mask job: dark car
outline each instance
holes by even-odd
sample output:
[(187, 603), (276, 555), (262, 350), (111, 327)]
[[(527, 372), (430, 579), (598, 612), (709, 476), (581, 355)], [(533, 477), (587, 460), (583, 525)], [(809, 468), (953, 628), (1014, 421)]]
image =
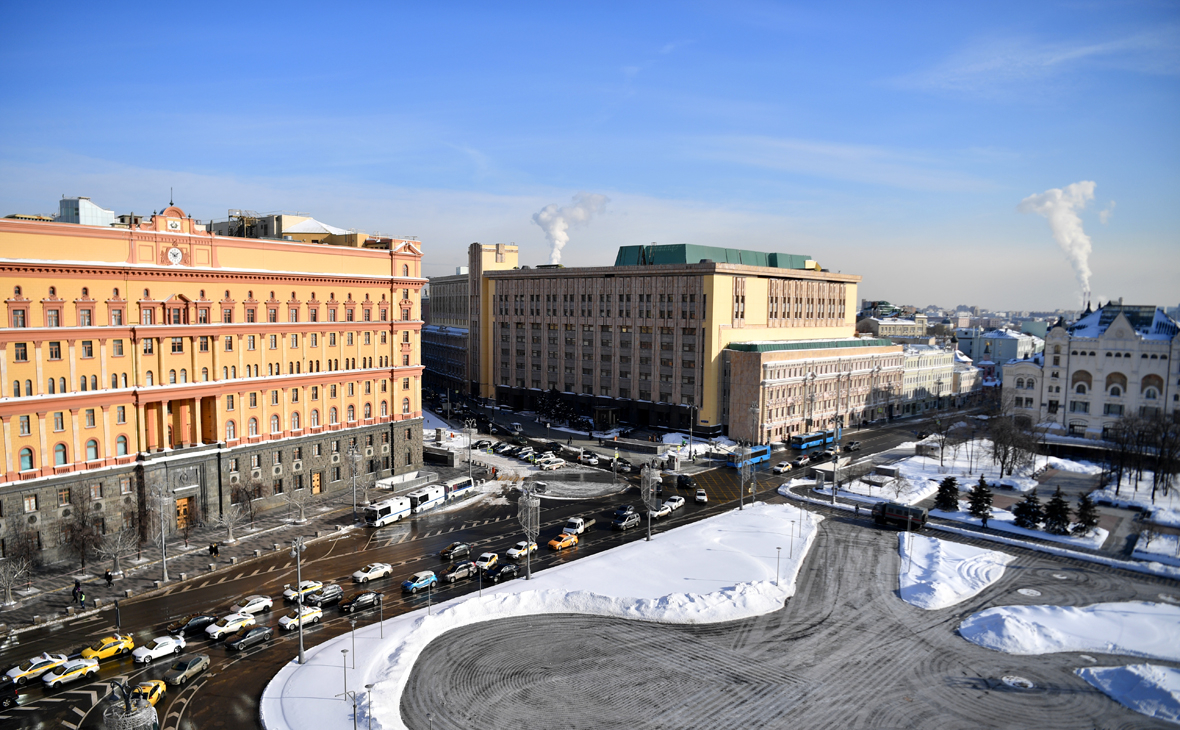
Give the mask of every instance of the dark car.
[(239, 651), (243, 650), (251, 646), (265, 642), (273, 637), (274, 629), (268, 626), (255, 626), (247, 629), (236, 638), (225, 642), (225, 646), (229, 649)]
[(343, 596), (343, 590), (341, 586), (337, 584), (328, 584), (323, 586), (320, 590), (310, 594), (304, 602), (321, 608), (338, 603)]
[(218, 616), (195, 614), (190, 614), (169, 624), (166, 628), (167, 632), (172, 635), (180, 635), (187, 636), (196, 634), (204, 637), (206, 627), (214, 623), (218, 620)]
[(616, 521), (637, 512), (633, 505), (622, 505), (615, 511), (614, 516)]
[(485, 578), (493, 583), (497, 583), (501, 580), (510, 580), (519, 576), (520, 566), (514, 563), (501, 563), (487, 572)]
[(876, 503), (872, 509), (872, 515), (876, 524), (883, 526), (889, 525), (908, 530), (920, 530), (926, 525), (928, 513), (924, 508), (890, 502)]
[(479, 571), (473, 561), (463, 561), (452, 565), (442, 571), (438, 574), (439, 580), (448, 584), (453, 583), (460, 579), (475, 577)]
[(640, 525), (640, 515), (634, 512), (632, 512), (624, 516), (615, 519), (612, 524), (612, 529), (625, 530)]
[(683, 489), (696, 489), (697, 485), (694, 479), (688, 475), (681, 474), (677, 476), (677, 487)]
[(4, 675), (0, 675), (0, 707), (7, 709), (17, 705), (19, 697), (19, 692), (18, 687), (11, 677)]
[(471, 548), (467, 543), (456, 542), (449, 545), (440, 552), (440, 557), (444, 560), (452, 560), (459, 557), (469, 556), (471, 552)]
[(205, 654), (184, 654), (177, 658), (163, 677), (164, 681), (175, 686), (179, 686), (208, 668), (210, 664), (210, 657)]
[(351, 613), (369, 608), (374, 607), (381, 603), (383, 599), (383, 594), (378, 592), (369, 590), (354, 593), (340, 603), (340, 608), (343, 613)]
[(860, 451), (861, 447), (861, 442), (853, 440), (846, 443), (842, 449), (846, 452)]

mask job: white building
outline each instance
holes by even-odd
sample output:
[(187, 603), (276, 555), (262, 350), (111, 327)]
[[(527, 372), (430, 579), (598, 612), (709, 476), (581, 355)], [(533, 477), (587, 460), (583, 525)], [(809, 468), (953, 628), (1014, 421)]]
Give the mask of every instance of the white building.
[[(1002, 363), (1012, 360), (1024, 359), (1044, 350), (1044, 340), (1031, 334), (1005, 329), (997, 329), (982, 331), (975, 328), (961, 328), (955, 331), (959, 350), (974, 360), (976, 364), (982, 367), (985, 362)], [(1001, 373), (997, 370), (996, 377), (1002, 379)]]
[(1087, 314), (1068, 328), (1059, 323), (1048, 332), (1044, 354), (1004, 363), (1003, 402), (1011, 402), (1014, 414), (1028, 422), (1050, 424), (1053, 430), (1094, 439), (1102, 438), (1120, 417), (1130, 414), (1149, 417), (1170, 413), (1180, 418), (1180, 326), (1160, 308), (1152, 306), (1132, 306), (1113, 303)]
[(982, 392), (982, 375), (980, 369), (974, 366), (972, 360), (956, 349), (953, 354), (953, 392), (956, 399), (956, 405), (962, 406), (968, 399)]
[(116, 221), (115, 211), (102, 208), (94, 203), (87, 197), (62, 198), (59, 202), (59, 214), (56, 218), (57, 222), (99, 226), (110, 226)]
[(935, 408), (944, 408), (947, 403), (943, 400), (954, 392), (954, 351), (928, 345), (911, 345), (903, 348), (903, 386), (900, 406), (902, 415), (915, 414)]

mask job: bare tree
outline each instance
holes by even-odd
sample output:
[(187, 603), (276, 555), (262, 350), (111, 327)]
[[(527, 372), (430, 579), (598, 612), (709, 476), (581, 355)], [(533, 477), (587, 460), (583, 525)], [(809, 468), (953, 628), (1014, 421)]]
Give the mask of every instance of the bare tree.
[(26, 557), (9, 556), (0, 560), (0, 587), (4, 592), (4, 605), (15, 605), (13, 593), (15, 589), (30, 571), (32, 562)]
[(227, 529), (227, 536), (226, 543), (235, 543), (234, 529), (239, 527), (247, 521), (247, 518), (240, 506), (236, 503), (232, 503), (226, 507), (216, 521), (217, 526)]
[(69, 552), (80, 559), (81, 569), (85, 569), (87, 556), (102, 543), (103, 536), (100, 527), (100, 517), (93, 508), (95, 504), (88, 486), (80, 485), (70, 489), (69, 505), (63, 513), (63, 520), (60, 526), (64, 542)]
[(116, 574), (121, 572), (120, 560), (136, 551), (139, 544), (139, 538), (138, 531), (132, 528), (126, 528), (119, 531), (105, 535), (102, 541), (97, 547), (98, 554), (104, 558), (112, 560), (112, 572)]
[(308, 488), (286, 490), (281, 494), (282, 499), (288, 506), (296, 509), (298, 512), (297, 524), (301, 524), (307, 522), (305, 513), (308, 506), (315, 501), (314, 494), (313, 496)]
[(910, 488), (910, 481), (904, 476), (900, 474), (887, 483), (886, 488), (893, 493), (895, 499), (900, 500), (902, 494), (906, 493)]
[(940, 461), (940, 468), (945, 467), (945, 455), (954, 425), (953, 420), (949, 414), (947, 416), (936, 418), (933, 423), (932, 428), (936, 441), (939, 447)]
[(256, 516), (255, 511), (254, 500), (262, 497), (264, 488), (262, 481), (254, 478), (248, 485), (237, 484), (231, 489), (231, 503), (238, 505), (246, 519), (253, 525)]
[(1180, 469), (1180, 423), (1166, 416), (1157, 416), (1150, 421), (1148, 430), (1155, 455), (1152, 488), (1152, 502), (1155, 503), (1157, 491), (1161, 489), (1166, 496), (1173, 485), (1174, 477)]

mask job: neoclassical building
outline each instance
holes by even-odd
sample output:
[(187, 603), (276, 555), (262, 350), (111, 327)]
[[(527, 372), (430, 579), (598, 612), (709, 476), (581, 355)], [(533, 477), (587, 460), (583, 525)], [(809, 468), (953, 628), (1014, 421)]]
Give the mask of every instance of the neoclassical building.
[(60, 523), (81, 494), (107, 531), (135, 522), (150, 494), (165, 495), (171, 524), (215, 518), (233, 502), (249, 499), (262, 508), (281, 505), (285, 491), (306, 489), (319, 493), (348, 487), (354, 460), (365, 480), (417, 470), (421, 466), (420, 331), (421, 250), (417, 241), (396, 241), (389, 250), (335, 247), (284, 240), (223, 237), (210, 232), (174, 205), (130, 227), (0, 219), (0, 290), (5, 291), (5, 327), (0, 332), (0, 437), (5, 457), (0, 493), (4, 540), (16, 529), (27, 530), (51, 561), (62, 556)]
[(1003, 364), (1003, 402), (1012, 404), (1014, 414), (1033, 423), (1055, 424), (1054, 430), (1093, 439), (1103, 439), (1109, 428), (1125, 414), (1149, 416), (1180, 413), (1180, 326), (1159, 307), (1122, 305), (1121, 301), (1088, 312), (1070, 327), (1059, 323), (1048, 332), (1043, 353)]

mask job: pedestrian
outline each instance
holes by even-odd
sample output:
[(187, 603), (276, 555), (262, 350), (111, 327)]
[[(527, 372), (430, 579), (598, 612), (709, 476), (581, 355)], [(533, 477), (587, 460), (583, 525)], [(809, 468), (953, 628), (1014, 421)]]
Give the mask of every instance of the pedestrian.
[(74, 586), (72, 590), (72, 597), (71, 604), (77, 601), (79, 596), (81, 592), (81, 587), (80, 580), (76, 579)]
[(984, 514), (981, 519), (982, 521), (982, 525), (983, 529), (987, 529), (987, 525), (989, 516), (986, 514)]
[(859, 517), (860, 509), (860, 505), (858, 501), (856, 504), (855, 502), (855, 513), (856, 517)]
[(572, 445), (572, 436), (569, 436), (567, 440), (567, 445)]
[(109, 569), (105, 571), (104, 578), (106, 582), (108, 588), (112, 587), (113, 583), (113, 577)]
[(210, 543), (208, 547), (208, 552), (210, 557), (213, 557), (215, 553), (214, 547), (214, 543)]
[(84, 592), (80, 591), (78, 595), (79, 595), (79, 601), (81, 609), (85, 609), (85, 605), (86, 597)]
[(214, 543), (213, 546), (214, 553), (214, 557), (219, 557), (220, 552), (220, 548), (218, 543)]

